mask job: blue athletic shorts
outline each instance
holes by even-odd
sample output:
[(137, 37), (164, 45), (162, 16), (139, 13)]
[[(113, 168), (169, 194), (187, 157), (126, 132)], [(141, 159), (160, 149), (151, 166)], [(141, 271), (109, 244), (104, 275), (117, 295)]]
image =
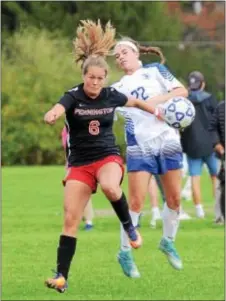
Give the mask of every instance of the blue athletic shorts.
[(204, 163), (207, 165), (209, 172), (211, 176), (216, 176), (217, 174), (218, 169), (217, 164), (217, 159), (215, 153), (213, 153), (209, 156), (198, 158), (192, 158), (188, 156), (187, 157), (188, 166), (189, 170), (189, 175), (192, 176), (200, 176), (202, 173), (202, 168)]
[(126, 159), (127, 165), (127, 172), (138, 171), (146, 171), (152, 174), (165, 174), (167, 171), (172, 170), (181, 169), (183, 166), (183, 156), (180, 142), (178, 138), (173, 139), (169, 134), (164, 134), (145, 143), (141, 146), (137, 144), (131, 146), (127, 146), (127, 155)]

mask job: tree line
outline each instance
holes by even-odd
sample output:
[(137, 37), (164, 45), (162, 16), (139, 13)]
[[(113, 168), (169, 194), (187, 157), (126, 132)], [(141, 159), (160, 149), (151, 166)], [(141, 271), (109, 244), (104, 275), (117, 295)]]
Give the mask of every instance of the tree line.
[[(154, 41), (178, 41), (182, 39), (183, 33), (183, 28), (176, 16), (170, 16), (167, 12), (166, 2), (77, 2), (65, 1), (59, 2), (53, 1), (49, 2), (43, 1), (1, 1), (2, 11), (2, 144), (2, 165), (29, 164), (63, 164), (64, 158), (60, 138), (60, 134), (64, 123), (63, 119), (53, 127), (44, 126), (43, 115), (61, 96), (65, 91), (81, 81), (80, 69), (73, 63), (72, 50), (72, 43), (79, 20), (88, 18), (94, 20), (100, 19), (104, 25), (110, 18), (117, 30), (117, 36), (129, 36), (136, 40), (150, 44)], [(171, 47), (163, 46), (162, 50), (167, 59), (167, 66), (180, 80), (186, 83), (187, 74), (193, 70), (200, 70), (205, 74), (208, 89), (216, 94), (220, 101), (224, 95), (224, 91), (221, 86), (224, 81), (224, 69), (222, 65), (224, 54), (223, 50), (212, 48), (201, 48), (187, 47), (181, 51), (178, 47)], [(115, 125), (115, 133), (123, 154), (125, 154), (124, 134), (122, 130), (123, 122), (121, 118)], [(111, 71), (109, 85), (121, 76), (113, 61), (110, 60)], [(145, 63), (159, 61), (158, 57), (151, 55), (141, 57)]]

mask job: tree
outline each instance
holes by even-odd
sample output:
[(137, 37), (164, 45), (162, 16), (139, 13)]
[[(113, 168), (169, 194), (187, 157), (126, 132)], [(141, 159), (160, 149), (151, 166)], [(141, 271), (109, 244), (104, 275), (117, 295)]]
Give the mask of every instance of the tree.
[(181, 28), (176, 17), (171, 17), (167, 12), (166, 2), (149, 2), (143, 1), (139, 2), (115, 1), (117, 2), (101, 1), (80, 1), (76, 2), (72, 1), (5, 1), (1, 3), (2, 7), (2, 28), (12, 31), (22, 26), (33, 26), (51, 31), (61, 32), (71, 38), (75, 35), (75, 31), (80, 19), (90, 19), (95, 20), (100, 19), (104, 24), (110, 19), (117, 29), (118, 34), (127, 35), (135, 39), (142, 41), (174, 40), (178, 39), (181, 33)]

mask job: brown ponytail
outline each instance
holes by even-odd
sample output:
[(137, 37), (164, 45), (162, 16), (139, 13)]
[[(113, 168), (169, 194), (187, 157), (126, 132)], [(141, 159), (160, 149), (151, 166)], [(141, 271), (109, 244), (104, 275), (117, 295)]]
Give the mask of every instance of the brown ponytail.
[(161, 64), (164, 64), (166, 60), (160, 48), (158, 47), (153, 47), (149, 46), (149, 47), (138, 45), (138, 47), (140, 54), (144, 54), (153, 53), (159, 56), (161, 60)]
[(73, 41), (75, 62), (77, 63), (81, 62), (84, 75), (87, 71), (89, 66), (98, 66), (107, 69), (107, 64), (105, 58), (109, 53), (110, 49), (116, 44), (115, 37), (115, 33), (116, 31), (111, 24), (110, 21), (106, 24), (104, 29), (103, 29), (99, 19), (96, 23), (90, 20), (84, 20), (79, 22), (83, 25), (79, 25), (77, 29), (76, 36), (75, 40)]
[(137, 48), (138, 49), (140, 54), (147, 54), (151, 53), (155, 54), (159, 56), (161, 60), (161, 64), (164, 64), (166, 60), (160, 48), (159, 47), (145, 46), (141, 46), (139, 43), (132, 39), (128, 37), (122, 37), (118, 42), (124, 41), (128, 41), (133, 43)]

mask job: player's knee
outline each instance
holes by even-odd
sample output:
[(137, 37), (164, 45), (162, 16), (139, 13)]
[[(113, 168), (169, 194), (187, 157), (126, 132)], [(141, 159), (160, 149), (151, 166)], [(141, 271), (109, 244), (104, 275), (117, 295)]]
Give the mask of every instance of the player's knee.
[(108, 199), (112, 201), (116, 201), (121, 197), (122, 193), (121, 189), (119, 185), (114, 185), (110, 183), (103, 183), (101, 186), (101, 188), (103, 192)]
[(135, 212), (140, 212), (142, 210), (142, 206), (144, 197), (142, 196), (133, 196), (130, 201), (130, 209)]
[(176, 193), (172, 193), (167, 199), (167, 204), (170, 209), (174, 210), (178, 210), (180, 206), (180, 194)]
[(69, 231), (75, 228), (76, 226), (77, 220), (76, 216), (69, 211), (67, 210), (65, 210), (64, 219), (64, 227), (66, 231)]

